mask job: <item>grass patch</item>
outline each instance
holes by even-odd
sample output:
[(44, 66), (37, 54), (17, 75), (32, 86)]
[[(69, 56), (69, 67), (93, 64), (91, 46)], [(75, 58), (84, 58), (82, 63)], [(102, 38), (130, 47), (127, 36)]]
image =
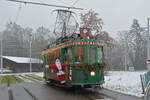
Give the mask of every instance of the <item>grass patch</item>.
[(145, 96), (140, 97), (144, 100)]
[(23, 80), (18, 77), (17, 77), (13, 75), (6, 75), (8, 76), (3, 76), (1, 82), (1, 84), (7, 84), (8, 82), (11, 83), (18, 83), (25, 82)]
[(1, 82), (1, 84), (6, 84), (7, 82), (7, 76), (3, 76)]
[(16, 83), (16, 81), (13, 75), (9, 75), (8, 78), (8, 82), (11, 83)]
[(44, 81), (45, 80), (41, 77), (33, 74), (28, 74), (30, 75), (25, 75), (32, 78), (33, 79), (40, 81)]
[(17, 83), (21, 83), (25, 81), (20, 78), (15, 76), (13, 76), (17, 82)]

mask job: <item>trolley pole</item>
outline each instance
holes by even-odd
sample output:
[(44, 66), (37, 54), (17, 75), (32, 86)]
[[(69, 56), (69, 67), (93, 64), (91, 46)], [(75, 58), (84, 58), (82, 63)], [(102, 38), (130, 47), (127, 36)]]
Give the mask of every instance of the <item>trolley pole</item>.
[(146, 59), (147, 67), (147, 68), (150, 72), (150, 34), (149, 30), (150, 32), (149, 27), (149, 21), (150, 19), (148, 17), (147, 22), (147, 31), (148, 29), (147, 33), (148, 31), (147, 44), (147, 61)]
[(1, 74), (3, 74), (3, 33), (1, 33)]

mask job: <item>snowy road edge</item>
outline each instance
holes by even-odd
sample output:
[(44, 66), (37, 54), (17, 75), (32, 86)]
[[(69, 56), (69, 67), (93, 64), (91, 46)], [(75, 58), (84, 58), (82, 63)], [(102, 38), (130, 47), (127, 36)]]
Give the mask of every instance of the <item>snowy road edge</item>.
[(128, 94), (121, 92), (119, 92), (119, 91), (107, 88), (102, 87), (104, 88), (102, 89), (106, 89), (106, 90), (114, 92), (120, 94), (133, 97), (139, 98), (143, 98), (135, 95), (129, 94)]

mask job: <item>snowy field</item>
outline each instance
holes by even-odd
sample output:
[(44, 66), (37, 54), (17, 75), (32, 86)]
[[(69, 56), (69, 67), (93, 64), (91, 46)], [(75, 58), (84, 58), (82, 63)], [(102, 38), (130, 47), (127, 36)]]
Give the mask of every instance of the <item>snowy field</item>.
[(132, 95), (140, 97), (144, 96), (144, 94), (142, 94), (142, 89), (140, 77), (140, 74), (144, 74), (146, 71), (131, 72), (127, 71), (126, 72), (122, 71), (109, 71), (105, 77), (105, 84), (102, 86), (105, 88), (119, 92), (130, 95)]

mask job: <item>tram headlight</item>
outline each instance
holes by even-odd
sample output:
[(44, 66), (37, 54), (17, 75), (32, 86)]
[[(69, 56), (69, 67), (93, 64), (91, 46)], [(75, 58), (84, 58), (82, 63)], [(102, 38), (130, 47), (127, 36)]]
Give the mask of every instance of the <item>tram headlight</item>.
[(90, 74), (91, 76), (95, 76), (95, 72), (93, 71), (91, 71)]

